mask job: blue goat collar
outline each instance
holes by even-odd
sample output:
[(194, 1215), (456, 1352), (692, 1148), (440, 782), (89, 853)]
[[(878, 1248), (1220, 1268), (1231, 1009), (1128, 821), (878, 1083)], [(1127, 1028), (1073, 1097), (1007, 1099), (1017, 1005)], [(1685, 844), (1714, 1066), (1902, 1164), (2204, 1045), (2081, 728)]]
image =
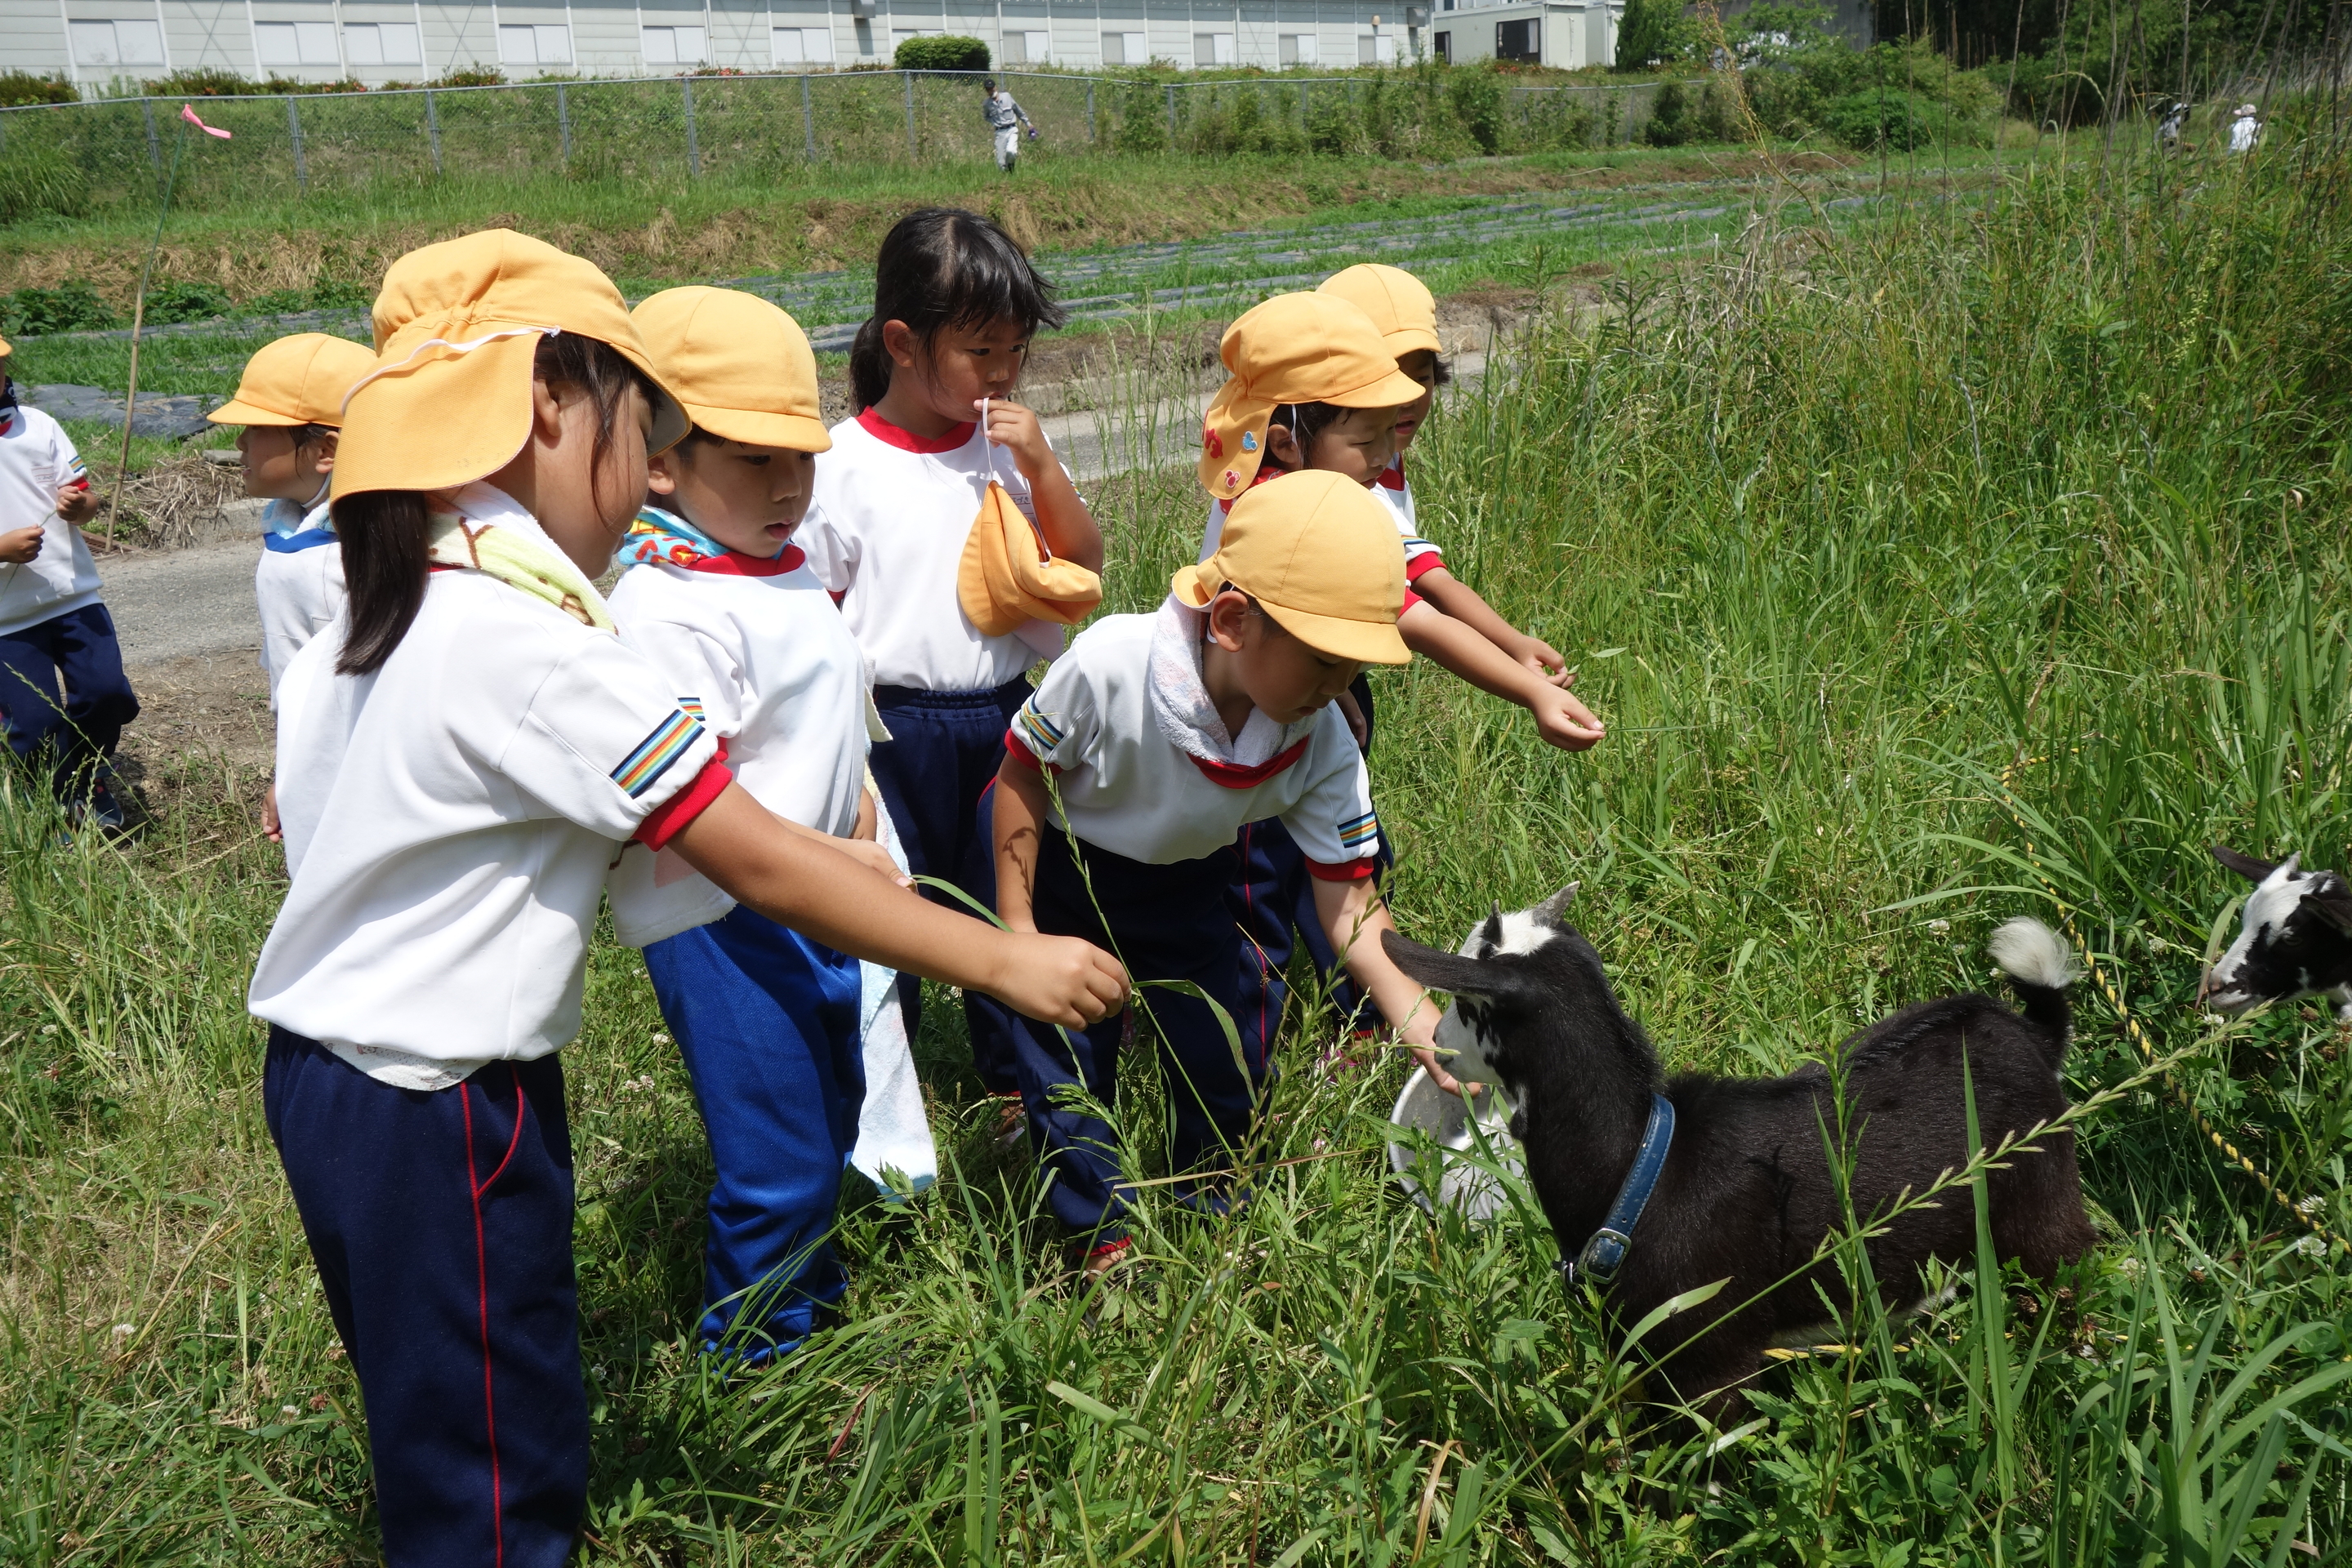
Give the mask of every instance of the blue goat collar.
[(1651, 1110), (1640, 1147), (1603, 1225), (1586, 1242), (1574, 1259), (1563, 1255), (1557, 1264), (1563, 1286), (1572, 1289), (1580, 1276), (1605, 1290), (1613, 1280), (1630, 1250), (1632, 1235), (1656, 1185), (1672, 1144), (1675, 1118), (1674, 1104), (1663, 1095), (1654, 1093)]

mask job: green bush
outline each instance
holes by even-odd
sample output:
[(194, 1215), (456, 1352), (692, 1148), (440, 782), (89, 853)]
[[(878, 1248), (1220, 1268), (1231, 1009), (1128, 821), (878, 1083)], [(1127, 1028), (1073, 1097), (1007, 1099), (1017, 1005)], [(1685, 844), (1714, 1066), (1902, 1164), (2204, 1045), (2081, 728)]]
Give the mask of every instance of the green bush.
[(1685, 57), (1690, 43), (1690, 25), (1684, 19), (1679, 0), (1627, 0), (1619, 28), (1613, 69), (1636, 72), (1649, 70), (1651, 59), (1671, 63)]
[(235, 71), (218, 67), (178, 69), (163, 78), (148, 79), (142, 84), (145, 94), (153, 97), (228, 97), (261, 95), (278, 90), (247, 78)]
[(21, 152), (0, 159), (0, 223), (13, 223), (37, 215), (79, 216), (87, 209), (88, 176), (78, 163), (52, 150)]
[(1363, 129), (1346, 93), (1336, 87), (1328, 87), (1313, 94), (1305, 120), (1305, 129), (1309, 146), (1316, 153), (1329, 155), (1343, 155), (1355, 151), (1363, 139)]
[[(1444, 90), (1447, 103), (1463, 130), (1483, 153), (1493, 154), (1501, 149), (1505, 130), (1505, 95), (1496, 72), (1488, 68), (1470, 67), (1447, 71)], [(1552, 94), (1548, 97), (1567, 98), (1567, 94)]]
[(1823, 128), (1839, 142), (1858, 151), (1874, 151), (1883, 146), (1891, 151), (1909, 152), (1928, 145), (1934, 141), (1935, 110), (1925, 99), (1912, 93), (1874, 88), (1851, 93), (1828, 104), (1823, 118)]
[(1150, 82), (1138, 81), (1127, 89), (1120, 103), (1116, 141), (1117, 149), (1123, 153), (1155, 153), (1166, 151), (1169, 143), (1166, 107), (1163, 93)]
[(144, 310), (144, 319), (147, 323), (159, 324), (207, 321), (227, 314), (233, 306), (226, 291), (216, 285), (193, 281), (164, 284), (148, 291)]
[(1661, 86), (1652, 105), (1651, 116), (1637, 132), (1638, 140), (1656, 147), (1675, 147), (1695, 142), (1717, 142), (1741, 139), (1743, 133), (1735, 85), (1711, 77), (1700, 83), (1668, 81)]
[(19, 69), (0, 71), (0, 107), (79, 101), (79, 91), (72, 82), (58, 74), (37, 74)]
[(110, 329), (122, 324), (121, 319), (88, 282), (75, 279), (52, 289), (23, 288), (0, 298), (0, 331), (28, 336), (64, 331)]
[(979, 38), (959, 36), (913, 37), (901, 41), (895, 49), (893, 58), (895, 68), (903, 70), (956, 71), (986, 71), (992, 66), (988, 46)]

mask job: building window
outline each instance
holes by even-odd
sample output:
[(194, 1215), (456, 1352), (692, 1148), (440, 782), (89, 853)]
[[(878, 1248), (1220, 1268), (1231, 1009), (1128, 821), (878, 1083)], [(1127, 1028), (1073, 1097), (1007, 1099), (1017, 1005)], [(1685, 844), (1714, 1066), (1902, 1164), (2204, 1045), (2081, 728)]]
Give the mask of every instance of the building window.
[(1196, 67), (1231, 65), (1236, 62), (1235, 36), (1231, 33), (1196, 33), (1192, 36)]
[(71, 21), (69, 29), (73, 58), (76, 65), (88, 67), (162, 66), (165, 64), (161, 30), (155, 22), (144, 20), (95, 21)]
[(1102, 34), (1102, 63), (1107, 66), (1149, 64), (1150, 57), (1147, 34), (1138, 31), (1106, 32)]
[(829, 64), (835, 59), (833, 37), (829, 27), (779, 27), (772, 28), (772, 59), (778, 65), (814, 65)]
[(1433, 35), (1433, 45), (1434, 58), (1443, 63), (1451, 63), (1451, 36), (1450, 31), (1440, 30)]
[(1362, 65), (1388, 65), (1396, 63), (1398, 57), (1398, 40), (1392, 34), (1368, 35), (1359, 37), (1358, 64)]
[(1313, 34), (1286, 34), (1280, 36), (1278, 41), (1278, 61), (1282, 66), (1312, 65), (1318, 63), (1319, 54), (1318, 37)]
[(707, 53), (707, 31), (700, 26), (641, 26), (641, 53), (646, 63), (652, 66), (692, 66), (704, 62)]
[(500, 63), (524, 67), (569, 64), (572, 57), (568, 25), (519, 25), (500, 24), (498, 29)]
[(1536, 17), (1502, 22), (1496, 23), (1495, 56), (1497, 59), (1531, 62), (1540, 61), (1540, 23)]
[(1050, 55), (1050, 33), (1044, 30), (1004, 31), (1002, 35), (1002, 64), (1008, 66), (1046, 62)]
[(349, 62), (354, 67), (422, 65), (417, 29), (414, 24), (345, 24), (344, 41)]
[(335, 29), (331, 22), (261, 22), (254, 25), (257, 63), (267, 68), (337, 68), (341, 63), (336, 48)]

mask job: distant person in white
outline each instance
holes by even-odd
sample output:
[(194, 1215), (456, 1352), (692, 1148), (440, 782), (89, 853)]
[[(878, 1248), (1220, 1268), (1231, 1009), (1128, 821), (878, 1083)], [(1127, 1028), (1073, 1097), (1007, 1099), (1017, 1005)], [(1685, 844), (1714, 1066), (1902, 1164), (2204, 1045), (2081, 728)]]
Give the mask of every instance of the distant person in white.
[(2254, 150), (2262, 126), (2255, 118), (2256, 107), (2250, 103), (2239, 106), (2230, 129), (2228, 150), (2232, 154), (2245, 153)]
[(1000, 88), (994, 79), (986, 79), (983, 114), (994, 135), (995, 157), (1000, 168), (1009, 174), (1014, 172), (1020, 150), (1020, 128), (1026, 125), (1033, 139), (1036, 134), (1036, 127), (1007, 89)]
[(2157, 132), (2160, 152), (2174, 153), (2179, 150), (2181, 133), (2189, 111), (2188, 102), (2175, 100), (2166, 110), (2159, 121)]

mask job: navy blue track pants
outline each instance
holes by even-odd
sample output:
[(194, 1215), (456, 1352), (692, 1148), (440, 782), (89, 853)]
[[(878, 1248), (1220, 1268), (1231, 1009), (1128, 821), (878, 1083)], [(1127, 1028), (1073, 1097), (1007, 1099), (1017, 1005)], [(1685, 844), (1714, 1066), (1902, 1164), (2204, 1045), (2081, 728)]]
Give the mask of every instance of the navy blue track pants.
[(264, 1074), (265, 1110), (334, 1320), (363, 1393), (386, 1561), (395, 1568), (481, 1564), (502, 1568), (559, 1568), (570, 1555), (583, 1508), (589, 1464), (589, 1416), (582, 1377), (572, 1249), (573, 1181), (562, 1069), (555, 1057), (488, 1066), (454, 1088), (433, 1092), (391, 1088), (360, 1072), (312, 1040), (273, 1026)]
[(755, 1363), (798, 1347), (822, 1310), (840, 1302), (847, 1282), (829, 1241), (843, 1175), (856, 1137), (865, 1081), (859, 1033), (860, 971), (857, 962), (740, 906), (724, 918), (646, 946), (645, 956), (655, 991), (690, 1076), (717, 1170), (708, 1205), (703, 1342)]
[(0, 635), (0, 727), (16, 758), (31, 763), (46, 752), (55, 788), (61, 799), (87, 791), (86, 772), (112, 755), (123, 728), (139, 714), (139, 703), (123, 670), (120, 648), (109, 611), (102, 604), (91, 604), (44, 622)]
[[(953, 883), (985, 907), (994, 908), (994, 849), (977, 815), (981, 795), (994, 780), (1004, 755), (1003, 737), (1012, 718), (1032, 692), (1024, 676), (992, 689), (974, 692), (936, 692), (890, 686), (877, 686), (874, 698), (893, 740), (873, 746), (868, 763), (901, 839), (911, 871)], [(1012, 1094), (1020, 1085), (1013, 1065), (1013, 1013), (992, 998), (967, 990), (963, 1003), (975, 1066), (984, 1088), (991, 1093)], [(919, 1028), (920, 984), (914, 975), (900, 977), (910, 1040)], [(928, 897), (964, 912), (963, 906), (936, 889), (923, 889)]]
[[(1192, 994), (1153, 986), (1142, 991), (1168, 1080), (1171, 1121), (1171, 1163), (1175, 1172), (1229, 1169), (1244, 1145), (1267, 1076), (1266, 1038), (1241, 1011), (1235, 949), (1239, 938), (1229, 891), (1234, 874), (1231, 850), (1171, 865), (1144, 864), (1081, 841), (1093, 891), (1091, 901), (1067, 834), (1049, 826), (1042, 837), (1033, 910), (1038, 931), (1083, 937), (1122, 958), (1135, 981), (1190, 980), (1234, 1017), (1240, 1032), (1240, 1060), (1208, 1005)], [(1131, 1009), (1079, 1032), (1019, 1019), (1017, 1067), (1034, 1149), (1053, 1177), (1048, 1204), (1063, 1225), (1107, 1242), (1125, 1235), (1118, 1155), (1113, 1129), (1092, 1111), (1057, 1103), (1056, 1091), (1079, 1085), (1102, 1107), (1115, 1109), (1119, 1050), (1138, 1023)], [(1212, 1205), (1219, 1182), (1190, 1196)]]

